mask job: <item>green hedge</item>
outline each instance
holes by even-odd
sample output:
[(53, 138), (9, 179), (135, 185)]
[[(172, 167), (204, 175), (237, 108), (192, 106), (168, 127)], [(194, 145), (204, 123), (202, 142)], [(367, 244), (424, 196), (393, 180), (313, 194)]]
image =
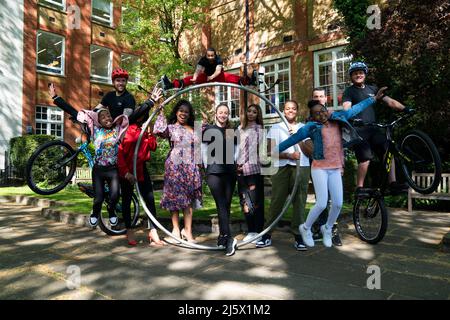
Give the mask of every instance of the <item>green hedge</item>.
[(17, 170), (17, 174), (22, 177), (25, 177), (25, 171), (27, 162), (30, 157), (35, 150), (41, 145), (56, 138), (54, 136), (44, 135), (26, 135), (15, 137), (10, 139), (10, 157), (13, 167)]

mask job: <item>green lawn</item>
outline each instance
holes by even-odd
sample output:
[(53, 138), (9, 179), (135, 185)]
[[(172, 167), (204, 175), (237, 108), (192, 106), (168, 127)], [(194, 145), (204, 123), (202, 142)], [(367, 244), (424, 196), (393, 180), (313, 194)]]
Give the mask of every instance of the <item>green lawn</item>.
[[(69, 186), (57, 194), (46, 196), (39, 195), (35, 193), (27, 186), (21, 187), (4, 187), (0, 188), (0, 196), (8, 196), (21, 195), (30, 196), (54, 200), (63, 202), (66, 204), (61, 207), (54, 207), (57, 209), (84, 214), (89, 214), (92, 207), (92, 199), (81, 192), (77, 187)], [(209, 219), (211, 215), (216, 214), (216, 209), (214, 200), (206, 188), (203, 199), (203, 208), (194, 212), (194, 218), (200, 218)], [(242, 219), (243, 217), (240, 207), (238, 197), (234, 196), (231, 211), (232, 219)], [(158, 216), (163, 217), (169, 217), (169, 212), (159, 208), (159, 204), (161, 196), (161, 192), (156, 190), (155, 195), (156, 204), (158, 211)], [(352, 208), (351, 205), (345, 203), (343, 207), (343, 213), (351, 212)], [(290, 207), (283, 219), (289, 220), (292, 215), (292, 206)], [(270, 205), (270, 198), (265, 198), (265, 211), (268, 212)], [(307, 205), (307, 211), (313, 206), (309, 202)]]

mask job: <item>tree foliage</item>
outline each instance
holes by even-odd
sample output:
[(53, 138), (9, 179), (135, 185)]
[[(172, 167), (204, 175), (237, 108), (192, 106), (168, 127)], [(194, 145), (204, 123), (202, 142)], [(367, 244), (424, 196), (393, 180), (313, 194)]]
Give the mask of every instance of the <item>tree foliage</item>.
[(449, 157), (450, 131), (449, 127), (450, 115), (450, 101), (449, 97), (450, 87), (450, 48), (449, 44), (450, 34), (450, 3), (445, 0), (415, 1), (407, 0), (391, 0), (381, 7), (381, 29), (370, 30), (366, 28), (364, 18), (370, 16), (365, 12), (370, 1), (350, 0), (334, 0), (334, 5), (343, 17), (344, 25), (344, 30), (349, 37), (350, 42), (349, 51), (355, 58), (362, 59), (368, 63), (371, 71), (369, 80), (373, 81), (379, 86), (387, 85), (390, 89), (389, 95), (418, 110), (418, 114), (411, 125), (421, 129), (430, 134), (444, 156), (444, 160)]
[(156, 78), (164, 73), (170, 76), (178, 76), (184, 71), (191, 69), (188, 63), (182, 59), (180, 52), (180, 41), (184, 32), (188, 30), (192, 30), (202, 24), (206, 17), (202, 9), (209, 4), (209, 0), (124, 0), (123, 5), (126, 9), (123, 14), (123, 21), (120, 28), (122, 37), (132, 43), (133, 49), (142, 53), (141, 58), (141, 68), (140, 72), (142, 81), (145, 84), (148, 80), (154, 84)]

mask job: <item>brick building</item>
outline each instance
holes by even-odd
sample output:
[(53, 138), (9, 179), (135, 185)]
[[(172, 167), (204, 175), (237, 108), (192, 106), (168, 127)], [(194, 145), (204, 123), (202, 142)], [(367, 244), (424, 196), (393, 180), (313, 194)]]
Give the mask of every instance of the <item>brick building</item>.
[[(78, 133), (77, 129), (60, 110), (54, 107), (47, 93), (47, 84), (52, 81), (58, 86), (58, 93), (74, 105), (77, 109), (93, 107), (100, 101), (102, 94), (112, 89), (109, 78), (113, 68), (138, 64), (138, 57), (127, 43), (117, 41), (116, 26), (120, 24), (122, 13), (121, 1), (93, 0), (8, 0), (0, 4), (0, 11), (5, 18), (0, 21), (3, 32), (1, 42), (2, 86), (0, 90), (0, 100), (1, 106), (0, 121), (7, 125), (0, 127), (0, 169), (4, 166), (4, 156), (10, 137), (30, 133), (46, 133), (55, 135), (71, 143)], [(302, 115), (306, 114), (306, 103), (313, 87), (320, 86), (326, 88), (330, 107), (339, 108), (343, 91), (348, 84), (347, 70), (350, 59), (344, 52), (346, 41), (336, 22), (338, 15), (332, 7), (332, 0), (248, 0), (248, 7), (250, 63), (257, 63), (265, 69), (265, 81), (269, 86), (279, 79), (281, 83), (265, 95), (281, 110), (286, 99), (295, 99), (300, 103)], [(246, 43), (246, 0), (213, 0), (210, 8), (205, 10), (209, 15), (209, 22), (185, 33), (180, 50), (185, 60), (195, 64), (207, 47), (214, 46), (224, 60), (227, 72), (242, 73), (242, 63), (245, 59)], [(213, 97), (214, 103), (227, 102), (232, 110), (231, 118), (237, 120), (244, 104), (242, 92), (233, 88), (219, 87), (214, 90)], [(279, 120), (276, 112), (261, 102), (267, 127)]]
[(56, 83), (58, 93), (78, 109), (90, 108), (98, 104), (103, 94), (113, 89), (110, 81), (112, 69), (121, 66), (129, 68), (139, 63), (139, 57), (131, 50), (131, 46), (125, 42), (119, 42), (116, 32), (121, 20), (122, 10), (121, 1), (93, 0), (8, 0), (0, 4), (0, 11), (5, 18), (0, 23), (6, 32), (1, 38), (2, 53), (0, 61), (4, 67), (1, 81), (4, 86), (0, 90), (2, 98), (0, 120), (5, 125), (0, 128), (0, 168), (5, 167), (4, 158), (10, 138), (23, 134), (51, 134), (72, 143), (78, 133), (77, 127), (72, 124), (59, 108), (55, 108), (48, 94), (48, 82)]

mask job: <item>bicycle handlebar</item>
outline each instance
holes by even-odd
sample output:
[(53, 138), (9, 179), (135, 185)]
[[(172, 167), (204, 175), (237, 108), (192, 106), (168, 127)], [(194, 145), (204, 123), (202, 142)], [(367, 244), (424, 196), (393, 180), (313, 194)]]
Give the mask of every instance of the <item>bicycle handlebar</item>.
[(414, 113), (414, 109), (410, 109), (410, 112), (401, 116), (395, 120), (390, 123), (381, 123), (365, 122), (359, 119), (357, 119), (353, 120), (353, 126), (357, 127), (368, 126), (383, 128), (389, 128), (393, 127), (400, 122), (409, 118), (413, 116), (415, 112)]

